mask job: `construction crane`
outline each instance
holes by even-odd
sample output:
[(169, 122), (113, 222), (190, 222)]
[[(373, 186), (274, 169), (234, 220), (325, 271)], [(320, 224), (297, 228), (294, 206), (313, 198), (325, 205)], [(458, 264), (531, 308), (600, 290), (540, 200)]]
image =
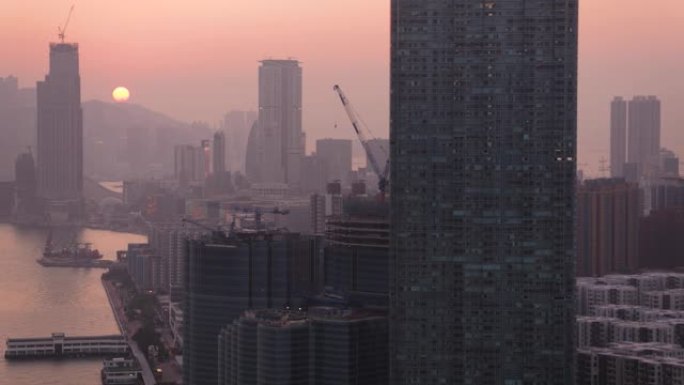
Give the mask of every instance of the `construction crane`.
[(58, 36), (62, 44), (63, 43), (65, 42), (65, 34), (69, 24), (75, 5), (72, 5), (69, 11), (68, 16), (65, 23), (63, 27), (58, 27)]
[(389, 156), (386, 165), (381, 169), (371, 148), (364, 132), (361, 126), (361, 120), (353, 107), (339, 85), (334, 85), (333, 89), (338, 94), (358, 138), (362, 145), (367, 155), (371, 168), (378, 178), (378, 186), (380, 193), (380, 199), (384, 200), (385, 195), (388, 183), (389, 163)]
[[(291, 212), (287, 209), (281, 209), (277, 207), (272, 209), (273, 210), (263, 212), (261, 208), (257, 207), (256, 208), (246, 207), (232, 206), (233, 210), (237, 211), (241, 211), (245, 213), (250, 213), (254, 214), (256, 230), (262, 230), (262, 217), (264, 213), (268, 213), (278, 215), (287, 215)], [(234, 227), (234, 224), (231, 226)]]

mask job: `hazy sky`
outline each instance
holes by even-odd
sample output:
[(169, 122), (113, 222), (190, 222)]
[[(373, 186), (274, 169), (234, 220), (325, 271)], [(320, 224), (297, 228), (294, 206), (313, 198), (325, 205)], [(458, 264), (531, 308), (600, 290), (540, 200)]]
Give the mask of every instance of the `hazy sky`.
[[(56, 40), (57, 26), (63, 23), (71, 4), (77, 4), (66, 39), (80, 43), (83, 99), (111, 100), (111, 90), (119, 84), (131, 89), (133, 101), (183, 120), (203, 120), (215, 124), (227, 110), (256, 108), (257, 67), (259, 59), (293, 57), (302, 61), (304, 70), (304, 127), (308, 135), (309, 151), (315, 139), (321, 137), (353, 137), (345, 115), (331, 88), (337, 82), (343, 87), (376, 136), (386, 136), (388, 131), (389, 0), (143, 0), (3, 0), (0, 12), (0, 46), (4, 47), (0, 60), (0, 76), (15, 74), (23, 86), (32, 86), (47, 70), (47, 42)], [(679, 124), (684, 121), (684, 78), (681, 74), (684, 61), (684, 3), (680, 0), (661, 0), (655, 5), (641, 0), (581, 0), (580, 85), (580, 161), (595, 170), (601, 156), (608, 157), (608, 104), (613, 95), (656, 94), (663, 100), (663, 143), (684, 155), (684, 135)]]

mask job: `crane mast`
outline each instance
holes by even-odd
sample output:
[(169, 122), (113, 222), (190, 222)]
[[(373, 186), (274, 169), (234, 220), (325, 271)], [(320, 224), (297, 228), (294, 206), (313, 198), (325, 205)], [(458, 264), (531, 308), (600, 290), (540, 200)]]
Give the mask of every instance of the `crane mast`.
[(389, 159), (383, 170), (381, 169), (365, 135), (361, 127), (358, 115), (339, 85), (335, 85), (333, 89), (338, 94), (358, 138), (362, 145), (366, 153), (372, 169), (378, 178), (378, 186), (381, 199), (384, 199), (387, 186), (387, 180), (389, 169)]
[(61, 41), (61, 43), (64, 43), (65, 39), (65, 34), (71, 18), (74, 9), (74, 5), (72, 5), (69, 11), (68, 16), (65, 23), (63, 27), (58, 27), (58, 36)]

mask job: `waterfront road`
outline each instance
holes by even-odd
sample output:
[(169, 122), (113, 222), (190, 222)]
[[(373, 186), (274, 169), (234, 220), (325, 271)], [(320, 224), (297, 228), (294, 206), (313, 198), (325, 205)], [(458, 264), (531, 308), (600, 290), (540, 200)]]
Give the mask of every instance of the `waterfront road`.
[(136, 342), (132, 340), (133, 336), (141, 326), (136, 322), (129, 323), (125, 315), (123, 303), (116, 287), (109, 281), (103, 279), (102, 282), (115, 318), (121, 332), (126, 338), (133, 354), (138, 360), (141, 365), (144, 383), (146, 385), (155, 385), (156, 381), (148, 362), (145, 356), (138, 346)]

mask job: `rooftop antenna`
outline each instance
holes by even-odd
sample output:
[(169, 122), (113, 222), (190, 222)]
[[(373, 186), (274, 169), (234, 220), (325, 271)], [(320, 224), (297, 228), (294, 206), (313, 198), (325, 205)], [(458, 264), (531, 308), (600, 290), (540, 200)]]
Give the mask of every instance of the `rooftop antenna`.
[(72, 5), (69, 11), (68, 16), (65, 22), (63, 27), (58, 27), (58, 36), (62, 43), (66, 42), (65, 41), (65, 34), (69, 24), (75, 5)]

